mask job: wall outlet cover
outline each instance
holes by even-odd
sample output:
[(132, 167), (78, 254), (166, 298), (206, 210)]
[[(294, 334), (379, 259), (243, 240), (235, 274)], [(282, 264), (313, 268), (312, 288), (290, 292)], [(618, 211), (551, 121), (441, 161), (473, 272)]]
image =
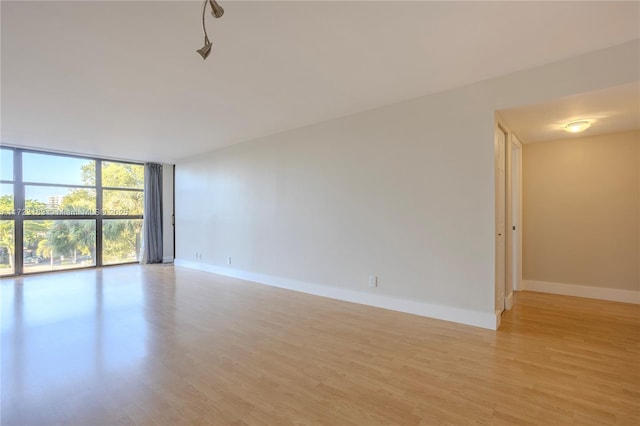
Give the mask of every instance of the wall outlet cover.
[(370, 275), (369, 278), (369, 282), (368, 284), (370, 288), (374, 288), (377, 287), (377, 276), (373, 275)]

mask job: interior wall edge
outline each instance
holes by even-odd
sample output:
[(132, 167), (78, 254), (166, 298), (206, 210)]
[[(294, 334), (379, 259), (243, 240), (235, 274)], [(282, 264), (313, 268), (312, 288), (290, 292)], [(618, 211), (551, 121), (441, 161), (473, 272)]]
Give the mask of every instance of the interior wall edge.
[(173, 222), (174, 214), (174, 168), (173, 164), (163, 164), (162, 171), (163, 169), (163, 221), (163, 263), (172, 263), (175, 255), (174, 250), (174, 226)]

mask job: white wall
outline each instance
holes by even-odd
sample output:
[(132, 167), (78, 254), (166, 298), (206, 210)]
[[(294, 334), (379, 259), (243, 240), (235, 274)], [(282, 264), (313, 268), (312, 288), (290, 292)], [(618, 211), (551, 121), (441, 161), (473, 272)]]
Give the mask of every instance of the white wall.
[[(524, 237), (523, 278), (530, 289), (536, 287), (538, 281), (557, 288), (558, 293), (568, 285), (574, 286), (572, 294), (577, 295), (578, 286), (589, 287), (588, 292), (594, 287), (611, 290), (609, 299), (623, 301), (640, 300), (639, 264), (640, 258), (638, 234), (639, 220), (639, 159), (640, 131), (630, 131), (619, 133), (532, 143), (524, 145)], [(620, 295), (626, 295), (627, 299), (615, 299)]]
[[(494, 218), (494, 168), (493, 143), (494, 111), (635, 81), (639, 74), (639, 45), (636, 41), (566, 61), (339, 119), (255, 140), (179, 162), (176, 167), (176, 214), (177, 264), (250, 279), (265, 283), (495, 329)], [(369, 274), (379, 275), (379, 288), (370, 289), (366, 282)], [(201, 259), (195, 259), (194, 252), (202, 253)]]
[(173, 219), (174, 186), (173, 181), (173, 165), (169, 164), (163, 164), (162, 171), (163, 169), (163, 263), (170, 263), (174, 261), (174, 254)]

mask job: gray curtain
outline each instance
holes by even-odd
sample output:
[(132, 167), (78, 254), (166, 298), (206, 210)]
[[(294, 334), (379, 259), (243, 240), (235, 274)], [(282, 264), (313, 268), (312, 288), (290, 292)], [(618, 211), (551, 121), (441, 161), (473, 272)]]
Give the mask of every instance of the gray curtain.
[(143, 241), (143, 251), (141, 259), (141, 264), (158, 263), (162, 263), (163, 253), (163, 231), (162, 227), (163, 223), (162, 212), (162, 165), (151, 163), (145, 163), (144, 186)]

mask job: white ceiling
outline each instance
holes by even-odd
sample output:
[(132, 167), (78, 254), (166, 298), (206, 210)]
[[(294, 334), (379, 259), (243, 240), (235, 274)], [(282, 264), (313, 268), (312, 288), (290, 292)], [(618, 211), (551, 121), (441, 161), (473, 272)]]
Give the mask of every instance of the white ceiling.
[[(634, 83), (559, 99), (540, 104), (499, 111), (499, 113), (523, 143), (527, 143), (598, 135), (640, 129), (640, 84)], [(562, 129), (566, 123), (579, 120), (588, 120), (592, 122), (592, 126), (583, 133), (568, 133)]]
[(1, 1), (2, 143), (119, 158), (168, 162), (249, 139), (345, 115), (563, 59), (638, 38), (640, 2), (258, 2), (220, 1), (227, 13), (219, 21), (207, 18), (215, 49), (205, 62), (194, 51), (202, 46), (199, 1), (17, 2)]

